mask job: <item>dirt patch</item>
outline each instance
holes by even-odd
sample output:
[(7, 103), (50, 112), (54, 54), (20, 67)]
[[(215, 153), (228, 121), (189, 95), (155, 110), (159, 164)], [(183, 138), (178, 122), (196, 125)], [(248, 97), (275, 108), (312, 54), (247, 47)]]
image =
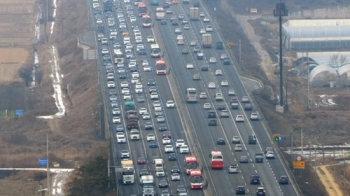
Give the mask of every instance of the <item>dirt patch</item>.
[(320, 166), (316, 167), (316, 172), (321, 181), (326, 189), (327, 192), (329, 196), (343, 196), (342, 190), (340, 188), (338, 184), (332, 174), (330, 173), (328, 167), (327, 169), (327, 165), (322, 165), (324, 166)]

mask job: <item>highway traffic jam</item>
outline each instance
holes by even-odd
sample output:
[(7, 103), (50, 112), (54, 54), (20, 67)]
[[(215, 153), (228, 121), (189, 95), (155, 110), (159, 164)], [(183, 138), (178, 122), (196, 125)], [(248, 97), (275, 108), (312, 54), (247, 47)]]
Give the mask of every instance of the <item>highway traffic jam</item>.
[(91, 0), (91, 16), (96, 33), (100, 78), (109, 125), (113, 158), (111, 162), (119, 186), (118, 195), (166, 196), (171, 195), (273, 195), (297, 195), (291, 183), (290, 179), (279, 157), (274, 150), (272, 141), (261, 123), (259, 113), (255, 111), (254, 104), (243, 86), (239, 76), (233, 65), (234, 62), (225, 49), (224, 44), (217, 33), (211, 18), (199, 1), (185, 0)]

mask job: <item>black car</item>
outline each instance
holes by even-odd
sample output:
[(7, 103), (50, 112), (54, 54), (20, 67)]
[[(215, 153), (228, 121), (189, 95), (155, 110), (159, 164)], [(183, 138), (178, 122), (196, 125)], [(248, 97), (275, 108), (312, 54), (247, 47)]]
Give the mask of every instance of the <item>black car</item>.
[(132, 67), (128, 70), (130, 70), (130, 72), (138, 72), (138, 68), (135, 66), (136, 67)]
[(169, 161), (176, 161), (177, 159), (177, 158), (175, 153), (169, 153), (168, 158)]
[(150, 122), (146, 122), (145, 125), (145, 130), (153, 130), (153, 124)]
[(160, 124), (158, 130), (161, 132), (167, 131), (167, 126), (164, 124)]
[(141, 55), (146, 55), (146, 49), (145, 49), (142, 48), (138, 50), (138, 54)]
[(217, 107), (217, 109), (221, 111), (221, 110), (225, 110), (225, 105), (223, 104), (219, 104)]
[(119, 79), (126, 79), (127, 77), (128, 76), (124, 73), (119, 73)]
[(238, 109), (239, 109), (239, 104), (237, 103), (231, 103), (230, 105), (231, 109), (235, 110)]
[(238, 195), (243, 194), (241, 195), (245, 195), (245, 187), (243, 186), (237, 186), (236, 190), (236, 194)]
[(223, 60), (223, 64), (226, 65), (230, 65), (230, 60), (227, 58)]
[(279, 180), (279, 184), (288, 184), (289, 182), (288, 177), (286, 176), (281, 176)]
[(180, 175), (181, 171), (180, 168), (177, 166), (173, 166), (171, 169), (171, 174), (175, 173), (179, 173)]
[(248, 157), (246, 156), (241, 156), (239, 160), (239, 163), (248, 163)]
[(147, 83), (148, 86), (155, 86), (155, 81), (153, 79), (149, 79)]
[(178, 26), (178, 21), (174, 20), (171, 22), (172, 26)]
[(257, 196), (265, 196), (266, 194), (266, 192), (264, 188), (262, 187), (258, 187), (256, 193)]
[(217, 143), (217, 145), (225, 145), (225, 139), (223, 138), (218, 138)]
[(186, 192), (186, 189), (184, 185), (178, 185), (176, 189), (177, 193)]
[(167, 180), (163, 179), (162, 178), (159, 182), (159, 188), (167, 188), (168, 187), (168, 183)]
[(161, 20), (160, 24), (163, 25), (167, 25), (167, 21), (164, 19), (162, 20)]
[(184, 48), (183, 50), (182, 48), (182, 54), (188, 54), (189, 53), (188, 49)]
[(208, 118), (216, 118), (216, 112), (212, 110), (208, 112)]
[(201, 71), (208, 71), (209, 70), (209, 66), (205, 65), (204, 64), (201, 68)]
[(145, 175), (149, 175), (151, 173), (146, 169), (141, 169), (139, 173), (139, 175), (140, 177)]
[(264, 157), (263, 153), (256, 153), (255, 155), (255, 159), (256, 163), (263, 163), (264, 161)]
[(214, 119), (212, 119), (208, 121), (208, 125), (211, 126), (217, 126), (217, 121)]
[(244, 109), (246, 111), (252, 111), (252, 105), (250, 104), (245, 104)]
[(253, 174), (252, 176), (251, 174), (250, 180), (250, 184), (258, 184), (259, 186), (260, 182), (260, 176), (257, 174)]
[(249, 135), (248, 138), (248, 144), (256, 144), (257, 140), (256, 141), (256, 136), (254, 135)]

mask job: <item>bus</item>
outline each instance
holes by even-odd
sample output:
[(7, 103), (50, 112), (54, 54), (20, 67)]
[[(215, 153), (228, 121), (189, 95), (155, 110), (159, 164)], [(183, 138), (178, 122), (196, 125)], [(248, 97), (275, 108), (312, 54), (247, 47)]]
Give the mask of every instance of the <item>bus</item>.
[(199, 165), (198, 165), (196, 157), (193, 155), (186, 155), (185, 158), (185, 171), (187, 175), (190, 175), (190, 172), (195, 169), (199, 168)]
[(159, 58), (161, 55), (161, 50), (158, 44), (151, 44), (151, 57), (154, 58)]
[(186, 93), (186, 98), (188, 103), (196, 103), (198, 101), (197, 90), (194, 88), (187, 88)]
[(140, 17), (141, 17), (146, 14), (147, 14), (147, 7), (145, 3), (142, 2), (138, 4), (138, 13)]
[(163, 59), (160, 59), (156, 60), (156, 74), (159, 75), (166, 75), (166, 65), (164, 60)]
[(218, 150), (212, 150), (209, 156), (210, 160), (211, 168), (214, 169), (223, 169), (224, 165), (224, 162), (222, 152)]
[(151, 0), (151, 5), (154, 6), (158, 6), (159, 4), (159, 0)]
[(152, 26), (152, 22), (151, 17), (147, 14), (146, 14), (142, 16), (142, 27), (146, 28), (150, 28)]
[(156, 20), (160, 20), (164, 19), (165, 15), (165, 12), (163, 8), (161, 7), (157, 7), (156, 10)]
[(190, 185), (191, 189), (202, 189), (203, 187), (203, 183), (204, 179), (203, 179), (201, 170), (199, 169), (193, 169), (190, 173), (190, 179), (189, 177)]

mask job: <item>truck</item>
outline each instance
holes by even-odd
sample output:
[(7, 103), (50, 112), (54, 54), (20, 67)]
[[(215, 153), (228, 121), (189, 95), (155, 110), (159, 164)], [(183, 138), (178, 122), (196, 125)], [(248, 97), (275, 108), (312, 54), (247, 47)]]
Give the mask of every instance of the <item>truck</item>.
[(124, 63), (124, 56), (122, 51), (120, 50), (122, 49), (115, 49), (113, 50), (114, 54), (113, 57), (114, 55), (114, 63), (116, 64), (120, 63)]
[(156, 20), (160, 20), (164, 19), (165, 15), (165, 13), (164, 8), (160, 7), (157, 7), (156, 10)]
[(127, 125), (127, 129), (129, 130), (134, 129), (138, 129), (139, 127), (138, 120), (136, 119), (128, 119), (126, 123)]
[(199, 8), (197, 7), (190, 7), (190, 12), (189, 17), (190, 15), (190, 20), (194, 21), (199, 20)]
[(191, 189), (202, 189), (203, 187), (203, 183), (204, 179), (203, 179), (201, 170), (199, 169), (193, 169), (192, 171), (191, 169), (190, 176), (190, 185)]
[(190, 172), (194, 169), (200, 168), (199, 167), (199, 165), (195, 156), (193, 155), (186, 155), (185, 158), (184, 163), (185, 161), (185, 171), (187, 175), (190, 175)]
[(154, 179), (152, 175), (145, 175), (141, 176), (140, 180), (140, 184), (142, 187), (142, 196), (155, 196), (154, 183)]
[(202, 44), (203, 48), (211, 48), (212, 46), (212, 35), (208, 33), (204, 33), (206, 34), (202, 34)]
[(133, 110), (137, 107), (135, 107), (135, 102), (131, 100), (127, 100), (124, 102), (125, 110), (126, 111)]
[(122, 174), (123, 184), (134, 184), (135, 180), (135, 171), (133, 163), (133, 161), (129, 159), (124, 159), (120, 161), (123, 169)]

